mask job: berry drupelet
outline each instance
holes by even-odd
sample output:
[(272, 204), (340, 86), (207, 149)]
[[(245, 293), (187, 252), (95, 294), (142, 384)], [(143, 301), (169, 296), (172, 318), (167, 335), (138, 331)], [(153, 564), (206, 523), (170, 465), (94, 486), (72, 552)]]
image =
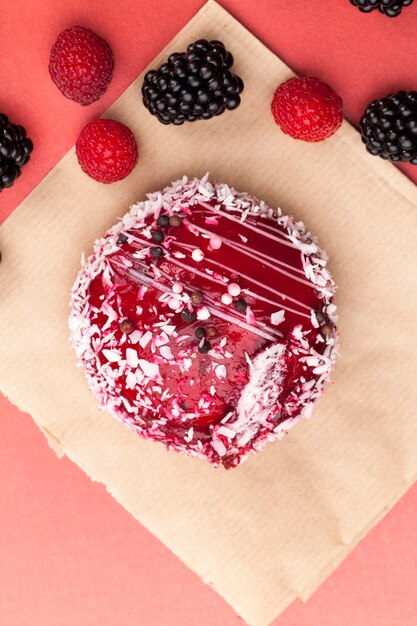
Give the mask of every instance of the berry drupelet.
[(5, 114), (0, 113), (0, 192), (4, 189), (12, 186), (21, 173), (21, 168), (29, 161), (31, 153), (33, 149), (33, 143), (26, 135), (26, 131), (23, 126), (12, 124)]
[(370, 154), (395, 162), (404, 161), (417, 165), (417, 91), (400, 91), (395, 94), (391, 94), (386, 97), (370, 103), (360, 121), (362, 140)]
[(241, 104), (240, 95), (244, 88), (242, 79), (230, 71), (234, 61), (232, 54), (227, 51), (223, 43), (215, 40), (209, 41), (202, 39), (189, 45), (186, 52), (170, 54), (167, 63), (162, 64), (157, 70), (147, 71), (142, 89), (143, 103), (152, 115), (156, 116), (161, 123), (179, 125), (187, 121), (195, 121), (199, 119), (209, 119), (226, 111), (235, 109)]
[(362, 12), (368, 13), (378, 9), (383, 14), (389, 17), (395, 17), (399, 16), (404, 8), (410, 6), (414, 0), (350, 0), (351, 4), (356, 7)]

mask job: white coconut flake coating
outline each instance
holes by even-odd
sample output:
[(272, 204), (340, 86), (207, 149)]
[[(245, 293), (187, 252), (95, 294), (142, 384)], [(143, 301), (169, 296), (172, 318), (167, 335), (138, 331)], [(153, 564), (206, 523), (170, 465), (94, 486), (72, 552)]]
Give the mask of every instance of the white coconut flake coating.
[[(251, 452), (260, 450), (266, 442), (281, 438), (302, 417), (310, 417), (314, 402), (322, 393), (337, 356), (336, 306), (333, 301), (335, 286), (327, 268), (327, 257), (302, 223), (227, 185), (210, 183), (207, 175), (201, 179), (180, 179), (160, 192), (149, 194), (146, 201), (133, 205), (128, 213), (95, 244), (93, 253), (83, 264), (72, 289), (70, 322), (71, 338), (80, 364), (85, 370), (90, 388), (98, 398), (101, 406), (141, 436), (163, 443), (169, 448), (203, 458), (216, 465), (237, 466)], [(252, 334), (263, 346), (256, 354), (244, 356), (247, 381), (234, 405), (201, 436), (197, 423), (211, 411), (211, 403), (227, 380), (233, 357), (227, 336), (216, 341), (204, 357), (209, 360), (209, 374), (214, 378), (208, 391), (194, 407), (185, 410), (161, 373), (168, 367), (179, 384), (201, 384), (191, 374), (205, 339), (190, 348), (190, 337), (180, 330), (176, 321), (185, 310), (194, 311), (196, 320), (204, 326), (219, 320)], [(266, 266), (313, 288), (320, 302), (320, 309), (309, 309), (302, 302), (262, 283), (262, 276), (241, 275), (241, 286), (230, 268), (216, 261), (216, 253), (229, 246), (232, 254), (245, 254), (250, 265), (252, 256), (251, 239), (261, 234), (266, 238), (300, 252), (302, 270), (295, 269), (284, 262), (259, 252)], [(151, 289), (158, 292), (153, 325), (120, 336), (119, 326), (125, 315), (116, 283), (121, 271), (138, 285), (137, 312), (139, 316)], [(191, 271), (196, 280), (208, 280), (223, 293), (218, 299), (205, 294), (203, 302), (191, 305), (192, 286), (181, 280), (172, 280), (151, 257), (154, 245), (163, 247), (164, 258), (181, 271)], [(184, 225), (195, 238), (195, 245), (182, 244), (170, 235), (160, 245), (153, 242), (149, 222), (165, 214), (171, 216), (181, 215)], [(283, 406), (277, 401), (281, 392), (288, 355), (302, 363), (302, 370)], [(106, 294), (99, 309), (91, 304), (91, 284), (98, 277), (105, 286)], [(217, 228), (220, 220), (239, 230), (238, 242), (229, 235), (219, 235)], [(203, 226), (192, 223), (192, 209), (206, 211)], [(279, 328), (295, 314), (298, 321), (284, 337)], [(267, 318), (260, 316), (254, 303), (261, 301), (272, 311)], [(237, 311), (233, 304), (240, 297), (250, 303), (244, 312)], [(123, 251), (124, 241), (137, 251), (128, 256)], [(178, 432), (168, 426), (178, 419), (182, 425)], [(124, 390), (132, 391), (128, 398)]]

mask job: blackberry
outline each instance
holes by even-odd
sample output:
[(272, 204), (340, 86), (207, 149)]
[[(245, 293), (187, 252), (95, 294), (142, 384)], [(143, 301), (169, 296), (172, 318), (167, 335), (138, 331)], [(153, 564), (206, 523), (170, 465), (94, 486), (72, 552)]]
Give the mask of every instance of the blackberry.
[(400, 91), (396, 93), (370, 103), (360, 121), (362, 140), (370, 154), (395, 162), (404, 161), (417, 165), (417, 91)]
[(29, 161), (31, 153), (33, 149), (33, 143), (26, 135), (26, 131), (23, 126), (12, 124), (9, 119), (5, 114), (0, 113), (0, 192), (4, 189), (12, 186), (21, 173), (21, 168)]
[(241, 103), (240, 95), (245, 87), (241, 78), (230, 71), (234, 61), (233, 57), (221, 41), (200, 39), (189, 45), (186, 52), (170, 54), (168, 61), (155, 70), (147, 71), (142, 88), (143, 104), (161, 123), (180, 125), (187, 121), (192, 122), (201, 119), (209, 119), (226, 111), (236, 109)]
[(351, 4), (356, 7), (362, 12), (367, 13), (377, 10), (389, 17), (395, 17), (399, 16), (403, 8), (410, 6), (414, 0), (350, 0)]

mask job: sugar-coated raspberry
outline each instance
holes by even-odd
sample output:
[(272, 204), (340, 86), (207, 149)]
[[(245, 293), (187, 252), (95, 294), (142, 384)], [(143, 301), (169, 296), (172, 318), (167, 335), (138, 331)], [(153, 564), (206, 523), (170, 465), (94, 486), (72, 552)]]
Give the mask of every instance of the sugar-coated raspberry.
[(341, 125), (343, 120), (342, 107), (342, 100), (329, 85), (314, 77), (292, 78), (281, 84), (275, 91), (271, 107), (275, 121), (284, 133), (301, 140), (309, 142), (319, 142), (333, 135)]
[(131, 172), (137, 161), (138, 155), (138, 148), (133, 134), (128, 127), (114, 120), (106, 119), (98, 119), (86, 125), (79, 135), (76, 144), (76, 154), (82, 170), (92, 178), (100, 182), (109, 183), (123, 179)]
[(106, 41), (91, 30), (80, 26), (73, 26), (60, 33), (51, 50), (49, 65), (49, 72), (53, 81), (64, 96), (82, 105), (88, 105), (98, 100), (105, 91), (111, 81), (114, 65), (112, 50)]

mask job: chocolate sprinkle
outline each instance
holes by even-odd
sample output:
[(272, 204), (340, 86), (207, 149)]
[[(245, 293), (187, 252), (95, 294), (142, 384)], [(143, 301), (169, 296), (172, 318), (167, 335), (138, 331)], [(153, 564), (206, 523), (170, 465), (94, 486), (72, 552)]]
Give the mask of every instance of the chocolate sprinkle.
[(182, 220), (178, 215), (174, 215), (169, 218), (169, 222), (170, 226), (175, 227), (180, 227), (182, 224)]
[(169, 226), (170, 220), (169, 216), (165, 214), (158, 216), (157, 223), (158, 225), (163, 228), (167, 228)]
[(193, 305), (200, 305), (203, 301), (203, 295), (201, 291), (197, 290), (193, 292), (192, 291), (190, 298)]
[(153, 258), (158, 258), (162, 256), (163, 252), (162, 248), (158, 246), (153, 246), (155, 247), (151, 247), (151, 254)]
[(332, 334), (333, 330), (333, 325), (332, 325), (328, 323), (323, 326), (320, 329), (323, 336), (328, 336)]
[(245, 312), (248, 306), (247, 302), (244, 299), (240, 298), (235, 302), (235, 307), (238, 311), (243, 312)]
[(185, 307), (181, 313), (181, 317), (184, 322), (191, 322), (195, 319), (196, 315), (194, 311), (190, 311), (186, 308)]
[(159, 229), (157, 229), (152, 232), (152, 239), (157, 242), (159, 242), (159, 243), (163, 241), (165, 237), (163, 231)]
[(208, 341), (204, 341), (203, 343), (198, 346), (198, 351), (202, 354), (207, 354), (209, 351), (211, 347), (209, 342)]
[(195, 336), (199, 339), (206, 337), (207, 333), (207, 331), (202, 327), (197, 327), (195, 331)]
[(134, 324), (131, 320), (127, 319), (124, 320), (119, 323), (119, 327), (122, 333), (128, 335), (132, 333), (135, 329), (135, 325)]
[(128, 238), (125, 234), (121, 233), (120, 235), (119, 233), (118, 242), (119, 244), (123, 244), (127, 243), (128, 239)]

